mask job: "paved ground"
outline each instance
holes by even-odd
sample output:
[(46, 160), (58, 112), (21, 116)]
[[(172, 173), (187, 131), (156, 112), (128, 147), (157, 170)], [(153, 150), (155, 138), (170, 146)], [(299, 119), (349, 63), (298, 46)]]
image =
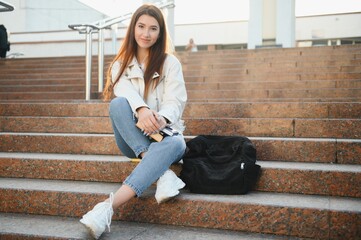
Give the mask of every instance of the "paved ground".
[[(251, 240), (266, 239), (291, 239), (283, 237), (271, 235), (257, 234), (249, 234), (241, 232), (209, 229), (184, 227), (142, 223), (133, 223), (129, 222), (113, 221), (111, 227), (111, 232), (104, 233), (100, 239), (109, 240), (185, 240), (240, 240), (247, 239)], [(19, 237), (26, 237), (35, 236), (39, 239), (55, 238), (60, 239), (92, 239), (87, 230), (77, 219), (46, 216), (14, 214), (8, 214), (0, 213), (0, 237), (5, 236), (9, 233), (17, 233)]]

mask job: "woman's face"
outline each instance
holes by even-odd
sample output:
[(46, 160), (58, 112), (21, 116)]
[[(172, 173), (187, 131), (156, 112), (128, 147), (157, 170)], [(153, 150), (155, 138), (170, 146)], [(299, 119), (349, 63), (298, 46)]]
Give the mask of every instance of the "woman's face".
[(143, 14), (145, 15), (140, 16), (138, 20), (135, 25), (135, 39), (137, 43), (139, 48), (142, 48), (147, 49), (154, 45), (156, 42), (159, 36), (160, 32), (160, 28), (158, 23), (156, 19), (153, 17)]

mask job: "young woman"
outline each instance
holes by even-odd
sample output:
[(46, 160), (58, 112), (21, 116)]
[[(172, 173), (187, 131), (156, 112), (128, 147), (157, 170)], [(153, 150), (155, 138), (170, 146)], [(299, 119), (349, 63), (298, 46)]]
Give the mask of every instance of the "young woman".
[[(120, 188), (105, 201), (97, 204), (91, 211), (84, 215), (80, 221), (90, 229), (93, 236), (97, 238), (110, 226), (113, 210), (124, 204), (134, 197), (139, 196), (153, 183), (158, 179), (158, 189), (160, 180), (167, 175), (171, 179), (172, 188), (178, 190), (185, 184), (169, 170), (170, 165), (179, 161), (185, 152), (186, 146), (182, 132), (184, 128), (181, 118), (187, 98), (186, 90), (180, 62), (170, 51), (170, 41), (168, 36), (164, 18), (160, 9), (153, 5), (143, 4), (133, 15), (124, 40), (120, 49), (109, 69), (107, 82), (104, 92), (104, 98), (108, 100), (115, 96), (110, 103), (110, 116), (117, 144), (123, 154), (130, 158), (141, 158), (141, 161), (133, 171), (125, 180)], [(173, 135), (165, 137), (162, 141), (156, 142), (150, 138), (150, 134), (156, 134), (168, 125), (177, 132)]]

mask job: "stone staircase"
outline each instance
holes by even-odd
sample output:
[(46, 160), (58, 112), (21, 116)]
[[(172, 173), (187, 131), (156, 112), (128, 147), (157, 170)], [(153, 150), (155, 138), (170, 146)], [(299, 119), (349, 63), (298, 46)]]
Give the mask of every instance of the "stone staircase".
[[(159, 206), (154, 199), (154, 186), (139, 199), (133, 200), (117, 211), (113, 219), (113, 232), (105, 234), (104, 239), (335, 239), (360, 239), (361, 229), (361, 45), (348, 46), (283, 49), (233, 50), (177, 54), (182, 62), (189, 98), (184, 117), (187, 128), (185, 132), (186, 139), (202, 134), (239, 135), (248, 136), (257, 147), (257, 158), (263, 170), (254, 191), (246, 195), (231, 196), (191, 194), (185, 190), (176, 198)], [(87, 239), (86, 232), (78, 222), (79, 217), (117, 188), (136, 165), (120, 153), (115, 143), (108, 115), (108, 104), (98, 100), (84, 101), (85, 70), (83, 57), (40, 59), (7, 59), (0, 62), (0, 239)], [(96, 68), (94, 68), (93, 91), (96, 91)], [(173, 165), (173, 170), (179, 174), (181, 165)]]

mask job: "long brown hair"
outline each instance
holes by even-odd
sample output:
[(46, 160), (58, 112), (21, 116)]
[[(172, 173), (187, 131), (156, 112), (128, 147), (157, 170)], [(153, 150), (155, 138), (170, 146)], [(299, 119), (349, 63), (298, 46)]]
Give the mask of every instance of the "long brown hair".
[[(147, 15), (155, 18), (159, 25), (160, 31), (158, 39), (154, 45), (149, 48), (149, 55), (146, 63), (147, 67), (144, 76), (145, 85), (144, 98), (146, 98), (151, 87), (155, 87), (159, 82), (161, 78), (159, 76), (154, 82), (152, 78), (155, 72), (161, 74), (164, 61), (167, 53), (169, 53), (171, 48), (166, 25), (163, 14), (159, 8), (150, 4), (144, 4), (136, 10), (131, 19), (126, 35), (118, 53), (110, 65), (107, 72), (107, 81), (103, 93), (104, 100), (108, 100), (112, 98), (114, 85), (120, 80), (120, 78), (137, 53), (137, 44), (135, 38), (135, 27), (138, 20), (142, 15)], [(111, 70), (113, 64), (118, 61), (121, 63), (120, 70), (116, 77), (114, 82), (112, 81)]]

